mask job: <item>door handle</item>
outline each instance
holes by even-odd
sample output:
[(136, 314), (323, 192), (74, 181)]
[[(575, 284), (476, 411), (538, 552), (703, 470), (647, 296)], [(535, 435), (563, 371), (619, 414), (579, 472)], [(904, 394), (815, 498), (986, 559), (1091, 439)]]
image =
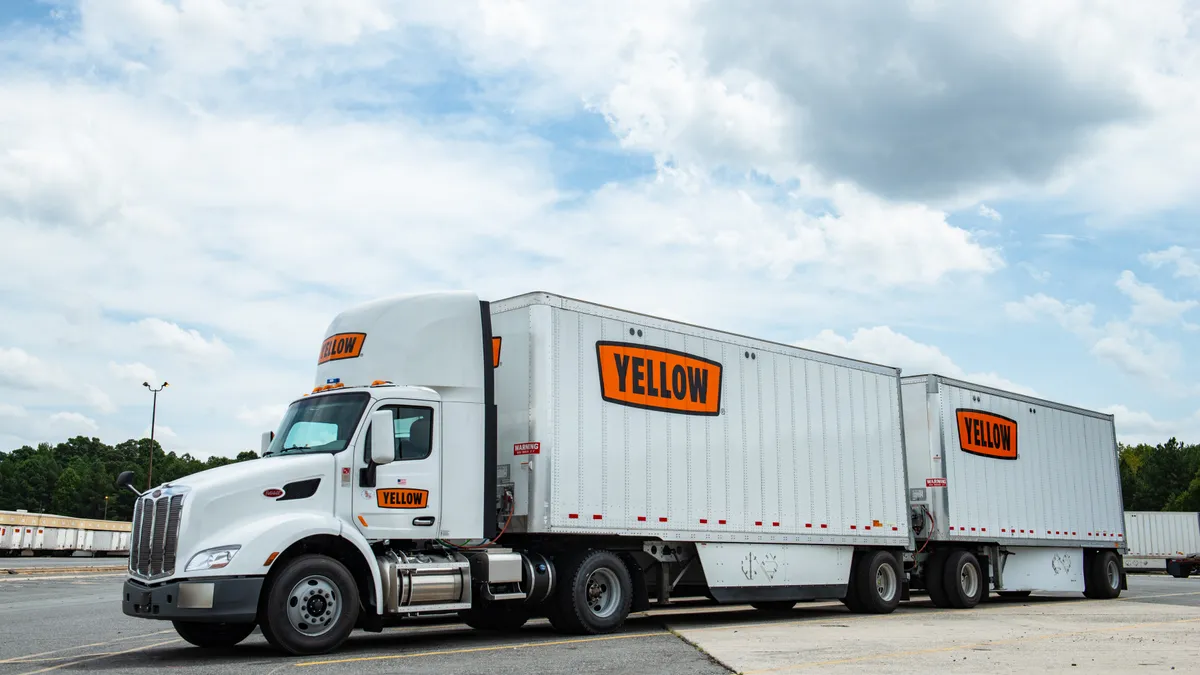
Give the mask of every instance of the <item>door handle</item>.
[(415, 526), (431, 526), (434, 524), (435, 518), (430, 516), (423, 516), (421, 517), (417, 517), (413, 519), (412, 524)]

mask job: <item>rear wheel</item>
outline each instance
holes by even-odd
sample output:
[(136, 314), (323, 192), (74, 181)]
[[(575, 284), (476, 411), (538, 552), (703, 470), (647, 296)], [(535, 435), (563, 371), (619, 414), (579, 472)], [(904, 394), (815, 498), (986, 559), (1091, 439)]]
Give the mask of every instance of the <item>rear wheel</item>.
[(1118, 559), (1113, 551), (1100, 551), (1092, 556), (1085, 572), (1085, 596), (1092, 599), (1113, 599), (1120, 595), (1121, 587), (1121, 571)]
[(555, 629), (561, 632), (579, 634), (597, 634), (613, 632), (621, 626), (628, 615), (632, 602), (632, 580), (626, 564), (616, 555), (606, 550), (593, 550), (581, 556), (568, 558), (562, 576), (563, 584), (556, 589), (548, 617)]
[(857, 612), (879, 614), (891, 613), (898, 606), (901, 592), (901, 568), (894, 555), (886, 551), (871, 551), (863, 553), (858, 563), (855, 576), (851, 581), (855, 587), (859, 608)]
[(354, 579), (342, 563), (325, 555), (302, 555), (289, 562), (271, 584), (261, 612), (261, 625), (264, 635), (273, 646), (295, 655), (321, 654), (336, 649), (349, 635), (356, 623), (360, 609), (358, 589)]
[(977, 558), (974, 554), (964, 550), (953, 550), (946, 558), (943, 574), (946, 597), (951, 607), (961, 609), (973, 608), (981, 601), (985, 594), (987, 581)]
[(193, 645), (203, 648), (227, 648), (235, 646), (251, 634), (255, 627), (255, 623), (207, 623), (188, 621), (172, 621), (173, 626), (181, 638)]

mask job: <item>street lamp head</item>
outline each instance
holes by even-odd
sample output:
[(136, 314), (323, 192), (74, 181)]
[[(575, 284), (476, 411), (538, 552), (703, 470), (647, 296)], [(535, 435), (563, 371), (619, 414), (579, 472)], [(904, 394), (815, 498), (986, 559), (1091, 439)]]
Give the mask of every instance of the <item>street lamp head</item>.
[(150, 386), (147, 381), (146, 383), (144, 380), (143, 385), (145, 387), (150, 388)]
[(168, 382), (164, 381), (162, 387), (164, 388), (168, 386)]

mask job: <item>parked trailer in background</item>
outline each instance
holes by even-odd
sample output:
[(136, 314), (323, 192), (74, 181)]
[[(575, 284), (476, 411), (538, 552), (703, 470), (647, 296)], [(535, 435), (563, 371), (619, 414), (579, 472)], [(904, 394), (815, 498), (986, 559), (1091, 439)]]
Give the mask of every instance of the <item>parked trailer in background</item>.
[(1124, 560), (1126, 569), (1167, 571), (1178, 577), (1186, 577), (1200, 570), (1200, 522), (1200, 512), (1169, 512), (1127, 511), (1125, 517), (1128, 551)]
[(101, 554), (124, 554), (128, 552), (131, 526), (130, 522), (65, 517), (51, 514), (33, 513), (22, 511), (0, 511), (0, 555), (48, 555), (81, 552), (89, 552)]
[(1112, 416), (935, 375), (902, 377), (903, 402), (911, 499), (918, 551), (913, 569), (913, 586), (925, 589), (934, 603), (942, 607), (971, 607), (993, 590), (1005, 596), (1023, 596), (1033, 592), (1081, 592), (1091, 598), (1113, 598), (1126, 586), (1121, 560), (1126, 544), (1116, 442)]

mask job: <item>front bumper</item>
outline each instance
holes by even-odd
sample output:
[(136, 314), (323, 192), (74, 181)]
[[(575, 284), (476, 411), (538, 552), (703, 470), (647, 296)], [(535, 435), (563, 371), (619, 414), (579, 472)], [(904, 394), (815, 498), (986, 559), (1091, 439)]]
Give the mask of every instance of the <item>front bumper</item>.
[(264, 577), (234, 577), (230, 578), (207, 578), (172, 582), (160, 585), (149, 586), (132, 579), (126, 579), (123, 590), (122, 608), (125, 615), (139, 618), (224, 623), (250, 623), (256, 620), (258, 603)]

